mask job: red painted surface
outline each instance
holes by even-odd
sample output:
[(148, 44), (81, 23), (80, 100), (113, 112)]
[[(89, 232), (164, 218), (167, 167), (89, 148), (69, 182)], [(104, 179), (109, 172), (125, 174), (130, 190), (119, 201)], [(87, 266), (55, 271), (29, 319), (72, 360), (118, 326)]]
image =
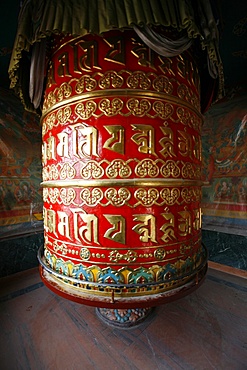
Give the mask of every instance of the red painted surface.
[[(191, 54), (170, 58), (161, 57), (139, 42), (133, 32), (108, 32), (104, 37), (89, 35), (77, 39), (57, 37), (54, 41), (43, 108), (43, 143), (45, 231), (45, 251), (47, 263), (55, 270), (65, 275), (74, 276), (80, 265), (91, 273), (91, 281), (101, 281), (99, 277), (108, 269), (124, 284), (153, 282), (158, 284), (160, 271), (164, 272), (164, 279), (171, 276), (165, 266), (172, 266), (178, 278), (191, 273), (193, 278), (198, 267), (205, 264), (205, 257), (201, 249), (200, 212), (201, 171), (200, 136), (201, 118), (199, 110), (199, 85), (196, 67)], [(115, 283), (114, 278), (110, 276), (102, 282)], [(86, 275), (81, 274), (80, 279), (87, 280)], [(129, 281), (129, 270), (134, 275)], [(92, 180), (92, 186), (87, 185)]]

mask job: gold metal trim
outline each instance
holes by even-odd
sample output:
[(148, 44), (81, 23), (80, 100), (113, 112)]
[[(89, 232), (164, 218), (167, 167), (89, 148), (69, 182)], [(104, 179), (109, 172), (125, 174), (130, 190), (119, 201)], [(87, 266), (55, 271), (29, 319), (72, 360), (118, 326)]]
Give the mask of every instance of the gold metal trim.
[[(177, 242), (172, 242), (168, 244), (149, 245), (147, 249), (151, 249), (155, 250), (161, 248), (165, 249), (166, 253), (170, 254), (169, 253), (169, 249), (167, 250), (166, 248), (170, 247), (172, 251), (172, 249), (177, 248), (177, 250), (185, 243), (187, 247), (190, 243), (196, 244), (197, 243), (201, 243), (202, 240), (201, 231), (200, 229), (198, 233), (197, 233), (192, 237), (182, 241), (180, 240)], [(129, 247), (126, 245), (123, 247), (108, 247), (100, 245), (88, 245), (87, 248), (93, 251), (95, 249), (96, 251), (99, 250), (101, 254), (104, 251), (120, 250), (120, 251), (128, 249), (135, 250), (143, 250), (147, 248), (146, 246), (140, 245), (133, 247)], [(63, 240), (62, 243), (66, 245), (67, 244), (68, 245), (67, 249), (71, 248), (78, 249), (82, 248), (82, 244), (78, 244), (71, 242), (67, 242)], [(45, 248), (51, 252), (54, 253), (59, 254), (54, 249), (48, 247), (48, 244), (45, 244)], [(57, 239), (51, 235), (46, 235), (47, 238), (52, 240), (62, 242)], [(74, 257), (70, 257), (71, 260)], [(100, 263), (102, 264), (102, 260)]]
[(188, 108), (191, 110), (202, 119), (202, 115), (194, 106), (187, 102), (175, 96), (166, 94), (161, 92), (137, 90), (125, 89), (116, 89), (112, 90), (106, 89), (108, 90), (102, 90), (92, 91), (88, 93), (84, 93), (80, 95), (76, 95), (60, 102), (56, 103), (51, 107), (49, 108), (42, 114), (41, 123), (47, 115), (51, 112), (65, 106), (90, 99), (94, 99), (104, 97), (104, 98), (111, 97), (126, 97), (145, 98), (154, 99), (165, 100), (165, 102), (174, 103), (181, 106)]
[(117, 179), (89, 180), (78, 179), (70, 180), (61, 180), (45, 181), (41, 182), (41, 186), (45, 188), (50, 188), (57, 187), (55, 188), (66, 187), (92, 187), (127, 186), (145, 186), (143, 187), (150, 186), (172, 186), (170, 187), (179, 186), (200, 186), (204, 183), (200, 180), (195, 180), (173, 179), (164, 179), (156, 178), (154, 179), (145, 179), (147, 180), (139, 179)]

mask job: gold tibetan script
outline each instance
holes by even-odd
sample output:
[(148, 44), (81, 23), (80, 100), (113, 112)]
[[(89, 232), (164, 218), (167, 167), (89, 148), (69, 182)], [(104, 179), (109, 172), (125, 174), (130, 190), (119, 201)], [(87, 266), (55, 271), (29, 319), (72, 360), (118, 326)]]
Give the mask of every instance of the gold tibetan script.
[(139, 214), (138, 215), (134, 215), (134, 221), (139, 221), (139, 224), (135, 225), (132, 229), (140, 235), (140, 241), (144, 242), (148, 242), (151, 241), (156, 243), (156, 230), (155, 232), (156, 224), (155, 226), (156, 221), (155, 216), (151, 215), (147, 215)]
[(134, 143), (138, 145), (138, 151), (142, 153), (149, 154), (151, 154), (157, 156), (155, 152), (155, 143), (154, 130), (153, 126), (149, 125), (135, 124), (134, 126), (132, 123), (131, 127), (132, 127), (134, 131), (139, 131), (139, 133), (134, 134), (131, 139)]

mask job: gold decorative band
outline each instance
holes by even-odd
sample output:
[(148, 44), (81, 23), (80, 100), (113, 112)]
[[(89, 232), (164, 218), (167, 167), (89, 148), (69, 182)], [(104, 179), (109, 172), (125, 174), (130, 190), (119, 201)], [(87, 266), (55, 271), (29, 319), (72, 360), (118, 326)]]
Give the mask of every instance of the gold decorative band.
[(96, 180), (90, 180), (92, 179), (87, 180), (79, 179), (67, 180), (45, 181), (41, 182), (41, 186), (45, 188), (50, 188), (54, 187), (59, 188), (64, 187), (62, 188), (69, 187), (92, 187), (127, 186), (159, 186), (157, 187), (164, 186), (172, 186), (170, 187), (179, 186), (200, 186), (204, 183), (200, 180), (168, 179), (164, 179), (156, 178), (154, 179), (120, 179), (114, 180), (110, 179)]
[(105, 90), (101, 90), (93, 91), (86, 93), (81, 93), (83, 94), (73, 96), (56, 103), (51, 107), (44, 111), (42, 115), (41, 121), (51, 112), (64, 106), (70, 105), (80, 101), (91, 99), (115, 97), (127, 97), (144, 98), (165, 100), (166, 102), (173, 103), (188, 108), (196, 113), (200, 117), (202, 117), (201, 113), (191, 104), (189, 102), (185, 101), (178, 97), (161, 92), (149, 91), (125, 89), (107, 89)]

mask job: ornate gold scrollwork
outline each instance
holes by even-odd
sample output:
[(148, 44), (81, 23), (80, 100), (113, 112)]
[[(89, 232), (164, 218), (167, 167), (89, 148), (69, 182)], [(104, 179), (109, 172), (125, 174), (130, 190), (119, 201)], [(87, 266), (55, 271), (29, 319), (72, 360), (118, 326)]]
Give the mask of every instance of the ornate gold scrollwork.
[(83, 101), (82, 103), (78, 103), (75, 108), (75, 112), (78, 116), (79, 118), (84, 119), (89, 119), (93, 115), (97, 108), (97, 104), (92, 100), (89, 101), (87, 101), (84, 105)]
[(181, 162), (183, 163), (182, 172), (182, 176), (185, 178), (193, 179), (196, 178), (201, 178), (201, 170), (200, 166), (196, 165), (191, 164), (193, 163), (187, 162), (185, 163)]
[(143, 160), (139, 162), (135, 169), (135, 174), (138, 176), (143, 178), (148, 176), (153, 177), (157, 177), (159, 174), (159, 168), (155, 161), (154, 161), (150, 159), (143, 159)]
[(59, 193), (61, 200), (64, 205), (69, 205), (73, 202), (76, 197), (76, 193), (74, 189), (70, 188), (61, 188)]
[(89, 75), (84, 75), (78, 80), (77, 81), (75, 87), (75, 91), (77, 94), (81, 94), (85, 91), (93, 91), (97, 86), (97, 80), (91, 76)]
[(166, 250), (163, 248), (157, 248), (154, 252), (154, 256), (157, 260), (161, 260), (160, 261), (164, 259), (166, 255)]
[(91, 254), (89, 249), (85, 247), (84, 247), (80, 249), (80, 255), (81, 259), (86, 261), (90, 259), (91, 255)]
[(138, 201), (139, 202), (135, 204), (136, 207), (139, 203), (140, 204), (147, 207), (152, 206), (155, 204), (157, 204), (156, 201), (158, 200), (159, 196), (159, 192), (157, 189), (153, 188), (147, 189), (140, 188), (136, 190), (134, 194), (135, 197)]
[(167, 178), (170, 177), (175, 177), (175, 178), (179, 177), (180, 173), (180, 169), (178, 165), (179, 161), (176, 162), (171, 160), (167, 160), (162, 166), (160, 171), (163, 176)]
[(118, 189), (112, 188), (108, 188), (105, 192), (105, 194), (104, 194), (106, 198), (110, 203), (111, 204), (116, 207), (120, 207), (126, 204), (131, 197), (131, 194), (129, 190), (125, 188), (121, 188), (117, 190)]
[(104, 173), (104, 172), (103, 168), (99, 165), (97, 161), (89, 161), (86, 165), (82, 167), (81, 171), (81, 175), (83, 179), (95, 178), (97, 179), (102, 177)]
[(107, 166), (106, 171), (106, 175), (110, 178), (115, 178), (118, 176), (120, 176), (122, 178), (126, 178), (130, 176), (132, 171), (131, 170), (130, 166), (128, 165), (128, 161), (126, 162), (120, 159), (115, 159), (117, 160), (114, 160)]
[(178, 87), (177, 92), (179, 97), (184, 100), (188, 101), (191, 105), (195, 106), (198, 111), (200, 111), (200, 103), (198, 98), (197, 97), (189, 87), (183, 84), (180, 84)]
[(153, 104), (153, 109), (158, 115), (161, 119), (167, 119), (171, 117), (173, 113), (174, 109), (172, 105), (169, 103), (164, 103), (161, 101), (155, 101)]
[(150, 78), (148, 78), (146, 73), (138, 71), (135, 71), (127, 78), (126, 82), (128, 87), (133, 88), (131, 89), (136, 89), (138, 88), (146, 90), (150, 88), (151, 84), (151, 82)]
[(201, 200), (202, 194), (201, 190), (200, 188), (196, 188), (190, 187), (192, 188), (184, 188), (181, 190), (181, 194), (183, 201), (185, 201), (187, 203), (196, 202)]
[(60, 176), (61, 179), (70, 179), (74, 178), (76, 173), (75, 169), (71, 165), (70, 163), (64, 163), (61, 167), (59, 176)]
[(121, 88), (123, 85), (124, 81), (123, 77), (118, 74), (117, 72), (113, 71), (109, 71), (102, 75), (102, 76), (99, 80), (98, 84), (101, 89), (108, 89), (112, 87), (115, 88)]
[(102, 99), (99, 103), (99, 108), (105, 115), (109, 117), (114, 116), (120, 113), (123, 107), (123, 102), (122, 100), (118, 98), (114, 98), (113, 100), (106, 99)]
[(80, 193), (80, 197), (83, 202), (82, 205), (84, 204), (91, 207), (96, 206), (103, 198), (103, 192), (101, 189), (97, 188), (90, 189), (86, 188), (84, 188)]
[(65, 99), (70, 97), (72, 93), (72, 87), (66, 82), (64, 83), (62, 83), (57, 91), (57, 95), (56, 93), (57, 99), (59, 101), (61, 101)]
[(146, 99), (142, 99), (138, 100), (138, 99), (133, 98), (128, 100), (126, 105), (131, 114), (138, 117), (143, 117), (150, 111), (151, 107), (151, 103)]
[(169, 79), (165, 76), (158, 76), (154, 79), (153, 84), (153, 88), (157, 91), (161, 92), (165, 92), (167, 94), (171, 94), (173, 90), (173, 86)]
[(177, 188), (168, 189), (170, 188), (165, 188), (161, 190), (160, 195), (163, 200), (164, 200), (167, 205), (175, 205), (173, 204), (178, 203), (179, 205), (178, 199), (180, 195), (180, 190)]
[(132, 250), (128, 250), (127, 253), (123, 254), (118, 251), (119, 250), (113, 250), (115, 251), (111, 251), (109, 255), (109, 260), (113, 262), (119, 262), (121, 260), (125, 260), (127, 262), (133, 262), (135, 261), (137, 257), (137, 253)]
[(202, 121), (200, 117), (195, 115), (192, 112), (187, 109), (183, 108), (185, 107), (178, 106), (176, 110), (177, 115), (179, 120), (182, 124), (187, 125), (195, 130), (200, 132), (201, 127), (201, 123)]

